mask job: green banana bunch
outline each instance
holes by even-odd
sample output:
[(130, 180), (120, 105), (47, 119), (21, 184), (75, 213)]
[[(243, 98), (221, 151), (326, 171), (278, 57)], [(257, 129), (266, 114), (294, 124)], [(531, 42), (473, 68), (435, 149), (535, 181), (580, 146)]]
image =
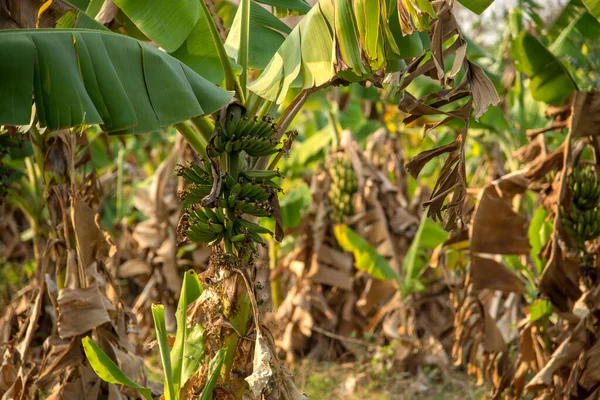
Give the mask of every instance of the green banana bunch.
[(194, 241), (206, 243), (212, 246), (224, 241), (226, 247), (234, 247), (238, 250), (246, 243), (264, 244), (261, 234), (273, 234), (270, 230), (245, 219), (244, 215), (250, 215), (258, 217), (270, 217), (274, 215), (271, 200), (282, 190), (273, 179), (282, 177), (281, 172), (269, 170), (251, 170), (239, 172), (237, 179), (224, 172), (221, 177), (222, 185), (216, 208), (200, 207), (200, 201), (211, 192), (213, 181), (209, 160), (203, 160), (204, 168), (193, 164), (178, 167), (178, 174), (186, 180), (187, 186), (182, 196), (183, 203), (186, 210), (188, 229), (186, 233), (187, 237)]
[(280, 142), (276, 139), (275, 134), (278, 130), (272, 119), (266, 116), (261, 119), (255, 118), (242, 117), (237, 124), (232, 119), (228, 120), (225, 128), (220, 124), (217, 125), (216, 133), (207, 147), (207, 154), (211, 157), (217, 157), (224, 153), (244, 151), (249, 155), (253, 157), (259, 157), (273, 154), (280, 150), (277, 146)]
[(329, 173), (331, 178), (330, 190), (328, 196), (333, 206), (332, 220), (337, 223), (343, 223), (346, 217), (353, 215), (352, 197), (358, 191), (358, 182), (356, 174), (352, 167), (352, 163), (349, 157), (342, 153), (336, 153), (330, 161)]
[(582, 244), (589, 240), (593, 240), (600, 236), (600, 208), (595, 208), (583, 211), (573, 208), (570, 213), (566, 212), (565, 208), (561, 206), (562, 223), (568, 234), (580, 244)]
[(591, 168), (576, 168), (571, 174), (568, 179), (568, 185), (573, 197), (573, 202), (576, 208), (583, 210), (587, 210), (595, 208), (598, 204), (600, 200), (600, 186), (597, 181), (594, 173)]

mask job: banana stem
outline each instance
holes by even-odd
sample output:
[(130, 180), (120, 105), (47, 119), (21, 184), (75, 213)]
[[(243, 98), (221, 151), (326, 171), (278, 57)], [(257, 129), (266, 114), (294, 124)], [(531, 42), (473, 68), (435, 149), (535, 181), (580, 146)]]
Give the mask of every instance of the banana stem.
[(121, 220), (123, 217), (123, 207), (124, 173), (124, 162), (125, 150), (123, 145), (121, 144), (118, 154), (117, 161), (117, 193), (116, 206), (117, 220)]
[(212, 133), (214, 129), (214, 124), (209, 117), (205, 116), (197, 117), (191, 119), (191, 121), (194, 126), (199, 132), (204, 143), (207, 144), (210, 140)]
[[(271, 280), (271, 293), (272, 307), (274, 310), (278, 308), (281, 303), (281, 298), (280, 281), (279, 274)], [(275, 271), (278, 261), (277, 257), (278, 251), (278, 245), (275, 240), (269, 238), (269, 266), (271, 271)]]
[(206, 157), (206, 144), (201, 140), (201, 136), (189, 126), (186, 122), (182, 122), (174, 125), (175, 129), (179, 132), (190, 145), (194, 151), (195, 151), (202, 157)]
[(250, 0), (241, 0), (241, 30), (239, 52), (239, 61), (242, 68), (240, 83), (241, 89), (243, 92), (243, 100), (247, 99), (248, 67), (249, 34), (250, 22)]
[(253, 92), (249, 92), (249, 93), (246, 106), (247, 108), (246, 115), (249, 117), (255, 116), (257, 113), (262, 104), (262, 98), (254, 93)]
[(205, 2), (207, 0), (201, 0), (200, 3), (204, 13), (208, 22), (209, 30), (217, 51), (225, 76), (225, 86), (227, 90), (235, 90), (239, 100), (244, 104), (245, 98), (245, 91), (241, 86), (233, 71), (229, 58), (226, 52), (222, 41), (213, 18)]
[(240, 164), (240, 152), (230, 152), (229, 155), (227, 162), (227, 170), (230, 175), (237, 181), (240, 170), (241, 165)]

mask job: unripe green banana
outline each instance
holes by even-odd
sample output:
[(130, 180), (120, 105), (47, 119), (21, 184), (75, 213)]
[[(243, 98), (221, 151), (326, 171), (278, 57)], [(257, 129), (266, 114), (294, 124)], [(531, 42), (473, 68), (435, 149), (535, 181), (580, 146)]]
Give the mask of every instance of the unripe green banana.
[(352, 203), (352, 197), (357, 190), (358, 184), (356, 174), (353, 169), (351, 159), (346, 155), (342, 153), (336, 153), (331, 156), (329, 172), (331, 178), (331, 182), (329, 192), (329, 198), (333, 207), (332, 220), (335, 222), (343, 222), (346, 217), (353, 214)]

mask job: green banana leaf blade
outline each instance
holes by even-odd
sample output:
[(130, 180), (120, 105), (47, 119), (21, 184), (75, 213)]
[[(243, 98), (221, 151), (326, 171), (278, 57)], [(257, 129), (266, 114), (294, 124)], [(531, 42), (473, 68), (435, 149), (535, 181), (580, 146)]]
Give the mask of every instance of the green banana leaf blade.
[(32, 93), (41, 125), (51, 130), (63, 129), (86, 124), (100, 124), (105, 131), (119, 133), (141, 133), (153, 131), (194, 117), (211, 113), (219, 109), (232, 98), (232, 94), (217, 87), (174, 58), (147, 44), (125, 36), (108, 32), (77, 29), (52, 29), (48, 30), (9, 30), (0, 32), (0, 125), (25, 125), (30, 122), (32, 109)]

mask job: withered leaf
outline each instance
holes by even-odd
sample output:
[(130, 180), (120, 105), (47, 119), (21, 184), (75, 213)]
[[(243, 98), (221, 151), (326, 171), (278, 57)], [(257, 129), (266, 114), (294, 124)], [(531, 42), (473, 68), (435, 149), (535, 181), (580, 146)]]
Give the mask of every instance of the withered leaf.
[(582, 294), (578, 284), (578, 264), (568, 259), (564, 258), (562, 251), (558, 245), (556, 250), (551, 256), (542, 274), (539, 291), (547, 296), (558, 310), (563, 312), (567, 312), (571, 310), (574, 301), (578, 299)]
[(511, 202), (509, 198), (500, 197), (498, 190), (495, 186), (491, 185), (481, 191), (471, 227), (471, 243), (470, 248), (473, 253), (502, 254), (529, 254), (530, 250), (528, 235), (528, 222), (526, 218), (513, 211)]
[(420, 153), (411, 160), (406, 166), (407, 171), (416, 179), (421, 171), (427, 163), (436, 157), (446, 153), (455, 151), (460, 148), (460, 143), (456, 141), (452, 142), (452, 143), (442, 146), (426, 151)]
[(79, 193), (73, 197), (72, 217), (75, 234), (80, 265), (82, 270), (87, 268), (97, 259), (104, 260), (109, 256), (110, 246), (103, 233), (96, 224), (96, 213), (85, 202)]
[(75, 289), (65, 288), (59, 291), (58, 300), (59, 313), (58, 320), (58, 331), (61, 338), (66, 338), (80, 335), (103, 324), (111, 321), (110, 317), (104, 305), (104, 296), (100, 291), (98, 285), (94, 284), (86, 288)]
[(467, 72), (466, 77), (469, 83), (471, 89), (476, 111), (475, 119), (478, 120), (487, 110), (490, 105), (495, 105), (499, 103), (500, 99), (493, 84), (482, 69), (479, 66), (467, 59), (466, 60), (466, 68)]
[(600, 91), (595, 90), (590, 92), (580, 91), (576, 92), (572, 104), (572, 111), (570, 123), (571, 136), (573, 139), (581, 137), (592, 136), (597, 136), (600, 132), (598, 128), (600, 125)]
[(546, 364), (532, 379), (525, 388), (530, 391), (536, 391), (551, 385), (553, 378), (555, 372), (563, 367), (570, 367), (571, 363), (576, 360), (584, 349), (585, 336), (584, 327), (580, 323), (573, 331), (560, 345), (553, 353), (551, 358)]
[(471, 270), (473, 286), (475, 290), (480, 290), (484, 289), (497, 290), (505, 292), (509, 292), (526, 293), (524, 282), (502, 264), (495, 260), (490, 258), (478, 256), (473, 254), (471, 257)]
[(484, 308), (484, 318), (483, 341), (483, 345), (486, 351), (499, 353), (506, 350), (506, 344), (503, 337), (501, 332), (497, 326), (495, 321)]

